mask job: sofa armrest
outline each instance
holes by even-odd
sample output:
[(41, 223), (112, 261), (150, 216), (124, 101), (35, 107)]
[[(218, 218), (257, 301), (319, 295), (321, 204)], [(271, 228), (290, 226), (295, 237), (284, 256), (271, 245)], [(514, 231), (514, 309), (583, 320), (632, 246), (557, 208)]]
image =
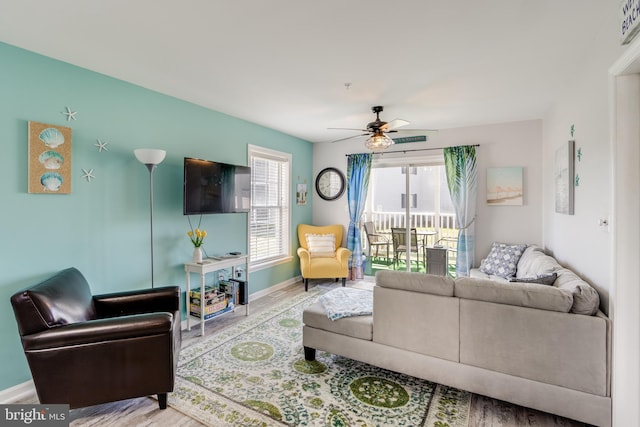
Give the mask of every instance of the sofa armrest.
[(450, 297), (454, 295), (454, 280), (447, 276), (440, 276), (421, 273), (381, 270), (376, 273), (376, 286), (395, 289), (417, 292)]
[(132, 315), (137, 314), (157, 312), (167, 312), (172, 313), (180, 310), (180, 288), (177, 286), (169, 286), (150, 289), (105, 294), (93, 296), (94, 304), (98, 318)]
[(297, 253), (299, 257), (302, 261), (303, 258), (306, 262), (309, 262), (310, 258), (310, 252), (306, 249), (302, 247), (300, 247), (297, 249)]
[(21, 337), (25, 351), (56, 349), (63, 347), (81, 346), (118, 340), (171, 333), (174, 318), (173, 314), (163, 312), (94, 320), (62, 326), (34, 334)]
[(351, 252), (349, 249), (342, 247), (338, 247), (336, 251), (336, 258), (340, 261), (342, 265), (348, 265), (348, 261), (350, 256), (351, 256)]

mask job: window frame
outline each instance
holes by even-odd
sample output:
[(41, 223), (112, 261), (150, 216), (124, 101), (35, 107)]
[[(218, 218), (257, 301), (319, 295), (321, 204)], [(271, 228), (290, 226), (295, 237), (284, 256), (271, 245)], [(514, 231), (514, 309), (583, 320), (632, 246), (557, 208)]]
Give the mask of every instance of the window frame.
[(291, 184), (292, 164), (292, 154), (249, 144), (247, 145), (248, 156), (248, 164), (252, 167), (251, 178), (251, 191), (253, 197), (254, 186), (257, 185), (254, 181), (253, 158), (259, 158), (281, 162), (286, 164), (284, 173), (287, 175), (282, 178), (285, 182), (279, 182), (280, 187), (284, 186), (279, 196), (284, 202), (279, 209), (286, 209), (284, 220), (282, 227), (281, 253), (269, 257), (264, 259), (254, 260), (252, 244), (253, 239), (252, 234), (252, 219), (254, 215), (254, 201), (252, 196), (251, 209), (247, 218), (247, 244), (249, 255), (249, 265), (251, 270), (255, 271), (267, 268), (284, 263), (289, 262), (293, 259), (291, 242), (292, 206)]

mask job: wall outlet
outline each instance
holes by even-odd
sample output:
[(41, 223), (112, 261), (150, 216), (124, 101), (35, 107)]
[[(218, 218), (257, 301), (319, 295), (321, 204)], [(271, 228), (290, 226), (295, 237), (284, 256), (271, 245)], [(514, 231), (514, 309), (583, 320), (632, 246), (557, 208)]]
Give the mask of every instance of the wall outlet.
[(225, 280), (224, 273), (218, 273), (218, 281), (221, 281)]

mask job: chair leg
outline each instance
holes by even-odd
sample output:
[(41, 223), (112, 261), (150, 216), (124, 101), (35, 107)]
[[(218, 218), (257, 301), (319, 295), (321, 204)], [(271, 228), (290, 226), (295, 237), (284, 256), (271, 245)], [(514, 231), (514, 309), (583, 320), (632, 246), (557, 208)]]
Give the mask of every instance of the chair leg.
[(315, 349), (310, 347), (304, 346), (304, 350), (305, 360), (310, 361), (315, 361), (316, 351)]
[(160, 393), (157, 395), (158, 399), (159, 408), (162, 409), (166, 409), (167, 407), (167, 393)]
[(342, 278), (342, 287), (345, 287), (346, 285), (346, 278)]
[(308, 290), (308, 278), (303, 278), (303, 280), (305, 287), (305, 292), (309, 291)]

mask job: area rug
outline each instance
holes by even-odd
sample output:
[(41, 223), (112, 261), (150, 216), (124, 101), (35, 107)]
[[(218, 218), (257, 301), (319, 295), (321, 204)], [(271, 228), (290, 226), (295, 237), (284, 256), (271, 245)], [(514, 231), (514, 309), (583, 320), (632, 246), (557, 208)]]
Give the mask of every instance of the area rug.
[(466, 427), (468, 423), (470, 393), (418, 379), (324, 352), (317, 352), (316, 362), (305, 361), (302, 345), (302, 311), (330, 287), (318, 286), (308, 292), (258, 315), (203, 339), (181, 351), (174, 392), (169, 395), (169, 405), (191, 417), (211, 426), (360, 426), (391, 426)]

